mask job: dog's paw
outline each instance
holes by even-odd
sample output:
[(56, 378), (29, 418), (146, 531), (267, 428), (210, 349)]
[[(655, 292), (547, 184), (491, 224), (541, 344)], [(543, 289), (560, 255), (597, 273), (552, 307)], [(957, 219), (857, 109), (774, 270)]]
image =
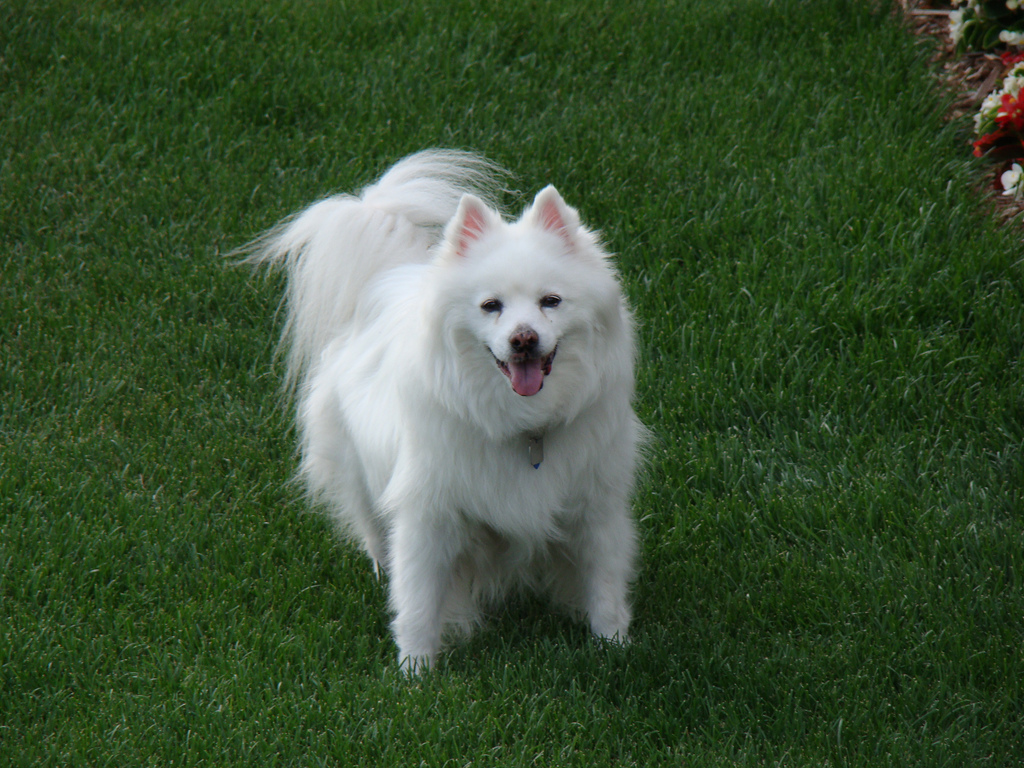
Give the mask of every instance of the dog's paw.
[(599, 602), (590, 613), (590, 626), (594, 635), (606, 641), (621, 645), (629, 645), (628, 629), (631, 619), (631, 612), (627, 604), (620, 600)]
[(629, 636), (627, 627), (623, 627), (615, 630), (600, 631), (596, 628), (593, 628), (593, 634), (602, 641), (625, 647), (629, 645), (631, 641)]
[(400, 652), (398, 656), (398, 662), (401, 672), (408, 677), (417, 677), (426, 673), (433, 667), (436, 660), (436, 654), (420, 654)]

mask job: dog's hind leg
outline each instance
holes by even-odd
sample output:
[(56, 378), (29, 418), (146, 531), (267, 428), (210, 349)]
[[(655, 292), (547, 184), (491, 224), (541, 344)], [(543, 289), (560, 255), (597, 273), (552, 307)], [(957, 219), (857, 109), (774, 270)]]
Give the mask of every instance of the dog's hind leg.
[(381, 579), (387, 571), (388, 555), (387, 538), (381, 521), (367, 507), (361, 507), (359, 511), (352, 515), (353, 525), (357, 532), (363, 549), (371, 560), (375, 577)]

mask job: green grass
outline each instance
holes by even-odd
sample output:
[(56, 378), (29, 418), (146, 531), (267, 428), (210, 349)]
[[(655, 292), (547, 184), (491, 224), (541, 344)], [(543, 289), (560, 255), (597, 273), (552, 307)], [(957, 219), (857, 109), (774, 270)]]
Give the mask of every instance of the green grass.
[[(206, 0), (173, 4), (13, 2), (0, 7), (0, 757), (2, 765), (745, 766), (1013, 766), (1024, 756), (1024, 280), (1019, 228), (997, 228), (974, 196), (967, 123), (945, 124), (924, 48), (871, 2), (700, 0), (684, 3), (517, 2), (476, 11), (465, 2), (316, 4)], [(425, 679), (409, 683), (396, 674), (384, 592), (359, 554), (336, 544), (323, 518), (306, 512), (290, 477), (295, 465), (288, 410), (278, 402), (281, 367), (274, 359), (281, 285), (226, 266), (223, 255), (314, 197), (364, 184), (401, 155), (430, 145), (476, 149), (513, 168), (526, 196), (552, 181), (614, 248), (642, 328), (638, 408), (657, 436), (635, 504), (644, 542), (632, 647), (607, 649), (537, 602), (512, 605)]]

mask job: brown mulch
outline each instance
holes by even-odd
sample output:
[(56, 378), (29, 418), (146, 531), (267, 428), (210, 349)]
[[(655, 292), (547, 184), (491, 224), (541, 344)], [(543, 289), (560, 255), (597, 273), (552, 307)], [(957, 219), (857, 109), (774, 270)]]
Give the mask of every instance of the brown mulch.
[[(942, 87), (956, 97), (947, 114), (947, 119), (954, 120), (965, 117), (973, 117), (986, 96), (999, 86), (1006, 71), (999, 54), (990, 52), (956, 52), (949, 36), (949, 13), (954, 9), (950, 3), (939, 0), (900, 0), (903, 18), (911, 32), (932, 38), (937, 48), (932, 62), (937, 66)], [(985, 170), (978, 190), (985, 194), (998, 216), (1006, 222), (1024, 212), (1024, 202), (1002, 196), (997, 185), (997, 178), (1003, 167), (994, 164)], [(967, 145), (964, 152), (972, 152), (971, 146)]]

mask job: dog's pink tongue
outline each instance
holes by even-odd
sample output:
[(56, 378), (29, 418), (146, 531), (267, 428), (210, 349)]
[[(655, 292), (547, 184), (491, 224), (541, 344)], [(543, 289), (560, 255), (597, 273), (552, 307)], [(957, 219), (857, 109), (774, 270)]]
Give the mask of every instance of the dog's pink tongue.
[(511, 375), (511, 383), (515, 392), (522, 396), (531, 396), (539, 392), (543, 385), (544, 375), (540, 358), (525, 361), (521, 363), (511, 362), (508, 365)]

